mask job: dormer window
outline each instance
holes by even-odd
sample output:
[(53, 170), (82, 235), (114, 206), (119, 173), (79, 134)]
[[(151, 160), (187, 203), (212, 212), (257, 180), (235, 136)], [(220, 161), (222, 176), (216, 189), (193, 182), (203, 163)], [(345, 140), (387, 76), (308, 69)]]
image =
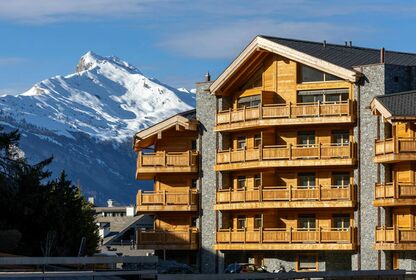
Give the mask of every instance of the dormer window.
[(300, 68), (300, 82), (319, 82), (326, 81), (343, 80), (340, 78), (313, 68), (305, 65), (301, 65)]

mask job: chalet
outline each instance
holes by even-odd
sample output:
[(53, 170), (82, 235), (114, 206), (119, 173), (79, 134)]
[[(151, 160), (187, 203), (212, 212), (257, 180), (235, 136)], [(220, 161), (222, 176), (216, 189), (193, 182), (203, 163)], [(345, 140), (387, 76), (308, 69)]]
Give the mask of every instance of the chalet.
[(154, 230), (138, 233), (138, 247), (159, 250), (158, 254), (166, 258), (174, 258), (196, 265), (203, 273), (222, 272), (225, 265), (235, 262), (249, 262), (267, 266), (270, 271), (284, 265), (286, 270), (313, 271), (388, 269), (393, 268), (412, 269), (416, 263), (415, 188), (414, 161), (416, 157), (415, 125), (416, 92), (395, 93), (416, 90), (416, 54), (356, 47), (351, 44), (339, 45), (257, 35), (216, 80), (197, 83), (196, 110), (177, 115), (137, 133), (134, 138), (134, 148), (138, 155), (136, 178), (140, 180), (154, 180), (154, 192), (138, 191), (136, 212), (152, 214), (155, 218)]

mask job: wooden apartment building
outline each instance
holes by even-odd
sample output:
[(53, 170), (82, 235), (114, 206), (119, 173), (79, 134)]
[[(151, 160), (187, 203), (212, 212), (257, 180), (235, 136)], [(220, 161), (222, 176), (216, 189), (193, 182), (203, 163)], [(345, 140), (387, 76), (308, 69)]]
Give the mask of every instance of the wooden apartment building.
[(196, 110), (174, 116), (135, 135), (134, 148), (138, 153), (137, 180), (154, 180), (154, 192), (139, 191), (137, 197), (137, 213), (152, 213), (155, 218), (154, 231), (137, 232), (139, 248), (152, 248), (168, 259), (173, 258), (197, 265), (201, 272), (221, 272), (226, 264), (237, 262), (250, 262), (267, 266), (269, 270), (278, 269), (282, 264), (288, 270), (292, 268), (299, 271), (404, 268), (414, 261), (416, 238), (414, 211), (416, 190), (414, 186), (415, 128), (416, 108), (412, 107), (403, 115), (396, 96), (410, 96), (411, 101), (416, 99), (415, 94), (390, 94), (416, 88), (416, 54), (410, 54), (355, 47), (350, 44), (339, 45), (262, 36), (257, 36), (212, 83), (209, 79), (197, 85)]

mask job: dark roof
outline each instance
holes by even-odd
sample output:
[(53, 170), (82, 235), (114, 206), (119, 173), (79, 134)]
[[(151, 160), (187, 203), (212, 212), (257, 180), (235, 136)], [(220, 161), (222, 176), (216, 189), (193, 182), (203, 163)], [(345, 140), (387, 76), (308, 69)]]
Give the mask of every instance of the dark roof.
[(377, 100), (394, 116), (416, 116), (416, 91), (407, 91), (409, 92), (404, 92), (392, 94), (385, 95), (376, 97)]
[[(351, 69), (355, 66), (374, 64), (380, 63), (380, 49), (375, 49), (359, 47), (333, 44), (326, 43), (325, 48), (322, 42), (315, 42), (300, 40), (265, 36), (261, 35), (261, 37), (274, 42), (323, 60), (347, 69)], [(391, 51), (385, 50), (385, 64), (390, 64), (406, 66), (416, 66), (416, 54)]]

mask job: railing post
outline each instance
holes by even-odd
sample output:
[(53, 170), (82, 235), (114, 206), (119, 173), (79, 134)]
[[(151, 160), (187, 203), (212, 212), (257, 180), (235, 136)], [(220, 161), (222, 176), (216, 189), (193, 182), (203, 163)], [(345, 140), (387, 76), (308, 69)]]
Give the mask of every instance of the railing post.
[(292, 227), (289, 227), (289, 242), (291, 245), (292, 241)]
[(138, 199), (137, 203), (138, 205), (142, 205), (142, 190), (139, 190), (138, 193)]
[(263, 200), (263, 189), (261, 184), (260, 183), (259, 190), (259, 202), (262, 202)]
[(318, 113), (318, 117), (320, 117), (320, 103), (319, 99), (317, 103)]
[(243, 106), (243, 120), (245, 123), (246, 119), (246, 106)]
[(321, 228), (322, 227), (318, 227), (318, 243), (321, 243), (321, 238), (322, 240), (321, 236), (321, 231), (322, 233)]
[(142, 151), (139, 151), (139, 160), (138, 158), (139, 167), (142, 167), (143, 165), (142, 160), (143, 162), (143, 155)]
[(190, 149), (188, 152), (188, 166), (191, 167), (192, 165), (192, 152)]
[(229, 243), (231, 243), (232, 234), (231, 229), (230, 227), (229, 229)]
[(289, 160), (292, 160), (292, 144), (289, 144)]
[(166, 151), (163, 151), (163, 155), (162, 153), (163, 157), (163, 166), (166, 167), (167, 165), (167, 156)]
[(188, 191), (188, 206), (191, 206), (192, 204), (192, 192), (190, 188)]
[(244, 245), (246, 242), (246, 228), (244, 225)]
[(318, 189), (318, 201), (321, 201), (321, 197), (322, 197), (321, 191), (322, 187), (321, 184), (319, 184)]
[(261, 245), (263, 242), (263, 227), (260, 227), (259, 230), (259, 241)]
[(259, 104), (258, 109), (259, 107), (259, 118), (261, 121), (262, 117), (262, 111), (263, 113), (262, 106), (263, 108), (262, 104)]
[(321, 150), (322, 148), (322, 143), (319, 143), (318, 148), (318, 159), (321, 159), (321, 152), (322, 154)]
[(229, 163), (231, 163), (231, 148), (229, 148), (229, 158), (228, 156), (229, 160)]
[(167, 199), (166, 195), (167, 197), (166, 190), (163, 190), (162, 195), (163, 193), (163, 204), (165, 207), (167, 200)]
[(290, 101), (287, 105), (288, 107), (288, 118), (292, 118), (292, 105)]
[(231, 117), (232, 115), (231, 108), (229, 108), (229, 123), (231, 123)]
[(289, 201), (292, 201), (292, 185), (289, 185)]

